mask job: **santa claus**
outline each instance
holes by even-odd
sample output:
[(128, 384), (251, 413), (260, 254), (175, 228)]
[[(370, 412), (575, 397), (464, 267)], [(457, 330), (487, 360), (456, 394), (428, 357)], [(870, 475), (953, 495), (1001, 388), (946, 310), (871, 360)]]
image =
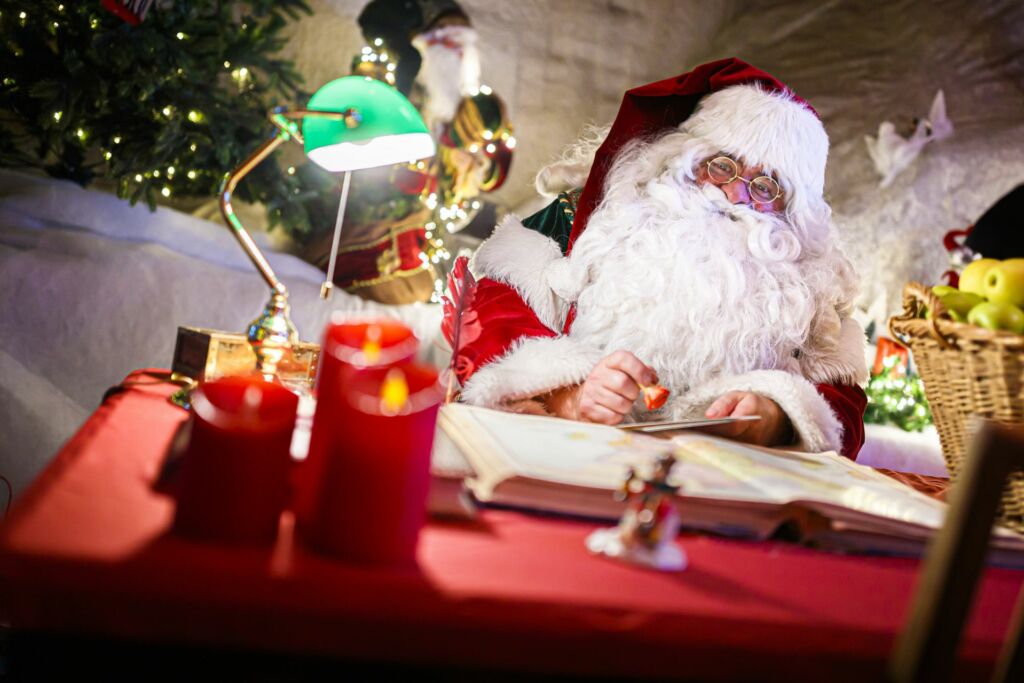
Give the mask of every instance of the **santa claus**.
[[(863, 441), (864, 392), (856, 385), (866, 379), (863, 330), (850, 316), (856, 285), (853, 269), (839, 249), (829, 207), (822, 196), (829, 139), (815, 111), (774, 78), (735, 58), (703, 65), (688, 74), (628, 91), (612, 128), (597, 142), (584, 142), (537, 178), (541, 190), (566, 189), (551, 206), (522, 222), (509, 216), (477, 251), (471, 268), (479, 280), (472, 312), (480, 327), (474, 339), (457, 350), (464, 402), (612, 424), (640, 419), (760, 415), (761, 420), (730, 423), (717, 432), (743, 441), (815, 451), (836, 450), (854, 458)], [(654, 416), (636, 401), (642, 387), (656, 382), (671, 390), (671, 400)]]

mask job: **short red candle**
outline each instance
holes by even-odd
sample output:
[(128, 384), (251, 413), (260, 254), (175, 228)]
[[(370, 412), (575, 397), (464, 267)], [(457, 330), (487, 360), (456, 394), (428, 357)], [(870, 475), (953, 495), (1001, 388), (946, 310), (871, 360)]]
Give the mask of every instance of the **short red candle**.
[(299, 397), (281, 385), (268, 382), (260, 377), (227, 377), (200, 385), (192, 395), (192, 419), (190, 439), (181, 464), (181, 482), (174, 526), (176, 531), (212, 539), (245, 542), (272, 542), (275, 537), (281, 512), (287, 500), (291, 442)]
[(413, 359), (418, 348), (418, 341), (411, 329), (399, 321), (391, 319), (367, 319), (348, 321), (329, 325), (325, 332), (321, 350), (317, 383), (317, 400), (307, 457), (296, 470), (294, 492), (292, 506), (296, 516), (296, 525), (300, 533), (305, 533), (312, 519), (316, 506), (316, 497), (323, 472), (325, 444), (338, 438), (334, 434), (341, 427), (337, 417), (345, 408), (342, 402), (342, 394), (349, 375), (355, 368), (382, 367)]
[[(348, 560), (375, 564), (410, 565), (414, 563), (418, 536), (425, 519), (430, 475), (430, 457), (441, 392), (437, 382), (437, 371), (430, 367), (405, 361), (391, 367), (356, 370), (349, 378), (343, 394), (346, 406), (337, 415), (338, 428), (333, 430), (325, 449), (325, 464), (312, 529), (312, 541), (317, 548)], [(397, 381), (409, 394), (397, 409), (388, 400), (388, 384)]]

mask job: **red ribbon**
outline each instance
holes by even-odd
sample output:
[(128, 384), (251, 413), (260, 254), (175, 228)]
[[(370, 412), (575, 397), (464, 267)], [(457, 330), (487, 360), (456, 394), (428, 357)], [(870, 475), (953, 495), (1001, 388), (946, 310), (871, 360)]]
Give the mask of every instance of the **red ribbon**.
[(956, 229), (947, 232), (943, 238), (943, 244), (947, 251), (951, 251), (963, 247), (963, 241), (957, 241), (958, 237), (966, 238), (975, 227), (971, 225), (964, 229)]
[(126, 22), (133, 26), (137, 26), (141, 23), (141, 19), (127, 8), (118, 0), (102, 0), (103, 6)]

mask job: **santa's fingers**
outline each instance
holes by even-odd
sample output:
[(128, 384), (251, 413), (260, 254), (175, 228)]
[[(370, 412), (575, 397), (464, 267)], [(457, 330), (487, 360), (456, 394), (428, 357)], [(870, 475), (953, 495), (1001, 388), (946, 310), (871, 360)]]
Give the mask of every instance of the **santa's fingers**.
[(632, 353), (620, 350), (612, 353), (601, 362), (608, 367), (623, 372), (637, 385), (649, 385), (658, 383), (657, 375), (653, 369), (641, 361)]
[[(733, 391), (722, 396), (711, 405), (706, 412), (706, 417), (712, 418), (725, 417), (738, 417), (759, 414), (758, 396), (747, 392)], [(702, 429), (704, 432), (732, 439), (741, 439), (746, 436), (757, 426), (759, 422), (742, 421), (718, 425), (713, 425)]]
[(622, 395), (603, 386), (595, 387), (590, 395), (594, 402), (619, 414), (624, 416), (631, 411), (633, 404), (633, 400)]
[(622, 398), (630, 404), (637, 399), (640, 393), (640, 388), (636, 382), (627, 374), (621, 370), (607, 369), (601, 376), (597, 385), (603, 390), (616, 395)]
[[(750, 393), (744, 393), (729, 415), (732, 417), (739, 417), (757, 415), (762, 414), (762, 399), (758, 395)], [(753, 423), (747, 422), (748, 426)]]
[(628, 374), (621, 370), (613, 368), (602, 362), (593, 369), (586, 381), (584, 386), (592, 389), (600, 387), (621, 396), (631, 402), (635, 400), (639, 394), (640, 390), (636, 383)]
[(712, 418), (718, 418), (732, 415), (738, 404), (746, 397), (750, 395), (745, 392), (733, 391), (720, 397), (713, 402), (705, 412), (705, 417)]
[(579, 412), (579, 419), (583, 421), (611, 425), (621, 424), (625, 416), (597, 403), (586, 396), (582, 396), (580, 401)]

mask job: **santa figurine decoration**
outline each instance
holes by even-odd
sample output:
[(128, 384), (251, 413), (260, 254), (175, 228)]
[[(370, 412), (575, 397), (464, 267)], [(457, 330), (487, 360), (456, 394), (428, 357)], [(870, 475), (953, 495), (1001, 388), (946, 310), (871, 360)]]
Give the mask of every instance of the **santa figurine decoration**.
[[(440, 301), (443, 275), (451, 256), (449, 234), (464, 229), (485, 206), (480, 196), (500, 188), (508, 175), (516, 143), (505, 102), (481, 80), (477, 33), (463, 9), (453, 0), (371, 0), (357, 18), (367, 45), (353, 58), (352, 73), (378, 79), (395, 87), (418, 108), (437, 143), (437, 154), (431, 159), (359, 172), (352, 180), (352, 193), (346, 210), (345, 227), (338, 245), (334, 285), (362, 298), (388, 304), (404, 304), (427, 300)], [(301, 251), (302, 258), (325, 269), (335, 245), (329, 231), (308, 238)]]
[(597, 530), (588, 536), (586, 543), (588, 549), (597, 554), (665, 571), (680, 571), (686, 567), (687, 561), (685, 554), (675, 541), (679, 526), (679, 516), (673, 499), (679, 488), (669, 483), (672, 468), (676, 461), (674, 454), (667, 453), (657, 457), (652, 475), (648, 478), (639, 477), (634, 468), (630, 468), (622, 487), (615, 497), (628, 503), (617, 527)]

